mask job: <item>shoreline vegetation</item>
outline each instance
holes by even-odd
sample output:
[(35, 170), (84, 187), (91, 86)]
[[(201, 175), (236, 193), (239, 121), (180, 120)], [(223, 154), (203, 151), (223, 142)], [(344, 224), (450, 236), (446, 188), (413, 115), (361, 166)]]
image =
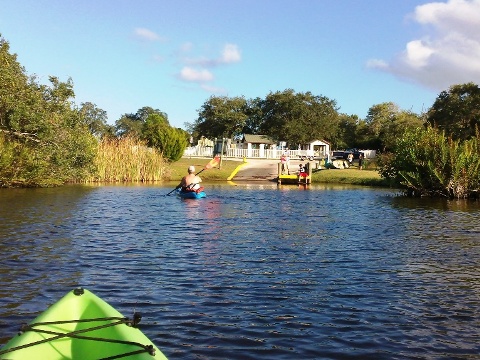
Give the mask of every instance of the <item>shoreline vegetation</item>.
[[(159, 182), (180, 181), (189, 165), (194, 165), (199, 173), (211, 159), (207, 158), (197, 158), (183, 157), (174, 162), (170, 162), (162, 156), (160, 152), (154, 148), (147, 147), (145, 143), (133, 138), (119, 138), (104, 139), (98, 142), (98, 146), (93, 157), (92, 165), (84, 176), (74, 176), (63, 183), (91, 184), (95, 183), (99, 184), (147, 182)], [(389, 187), (389, 181), (381, 177), (374, 162), (367, 163), (366, 167), (360, 172), (357, 167), (346, 169), (313, 170), (312, 183), (329, 183), (384, 187)], [(216, 167), (202, 172), (202, 180), (207, 181), (227, 181), (231, 175), (243, 162), (238, 160), (222, 159), (220, 168)], [(27, 177), (18, 177), (15, 182), (10, 182), (6, 188), (25, 187), (39, 187), (59, 186), (62, 182), (41, 181), (37, 179), (33, 181)]]
[(167, 175), (168, 168), (167, 162), (161, 154), (153, 148), (149, 148), (145, 144), (134, 139), (129, 137), (121, 139), (113, 138), (100, 141), (94, 162), (96, 173), (84, 182), (104, 182), (108, 183), (117, 182), (138, 182), (163, 181)]
[[(156, 150), (135, 139), (124, 138), (120, 139), (100, 140), (94, 161), (95, 171), (88, 177), (82, 180), (71, 182), (84, 183), (107, 183), (130, 182), (157, 182), (180, 181), (189, 165), (194, 165), (199, 173), (211, 159), (207, 158), (197, 158), (183, 157), (174, 162), (169, 162)], [(366, 167), (361, 171), (356, 167), (345, 169), (314, 170), (312, 177), (312, 183), (328, 183), (389, 187), (389, 181), (381, 177), (376, 168), (375, 162), (371, 161), (366, 163)], [(221, 160), (221, 166), (203, 171), (201, 176), (204, 181), (226, 181), (230, 176), (243, 162), (226, 158)]]
[[(336, 101), (310, 92), (297, 92), (293, 89), (271, 92), (264, 98), (247, 99), (243, 97), (212, 96), (202, 106), (194, 123), (185, 123), (186, 131), (171, 125), (165, 112), (145, 105), (135, 113), (125, 113), (112, 125), (107, 123), (107, 113), (95, 104), (87, 102), (76, 105), (72, 78), (62, 82), (57, 76), (49, 76), (47, 84), (40, 84), (37, 75), (28, 75), (0, 33), (0, 187), (50, 187), (73, 183), (159, 182), (178, 181), (185, 173), (186, 165), (182, 156), (188, 144), (198, 143), (201, 139), (238, 138), (246, 134), (260, 134), (292, 146), (310, 143), (314, 139), (323, 139), (331, 144), (331, 148), (361, 148), (378, 149), (375, 160), (366, 162), (363, 172), (356, 168), (343, 169), (315, 170), (312, 175), (312, 183), (329, 183), (398, 188), (408, 197), (437, 197), (449, 199), (480, 199), (480, 87), (472, 82), (454, 85), (439, 94), (431, 108), (422, 114), (400, 109), (393, 101), (373, 105), (364, 120), (357, 116), (338, 113)], [(202, 173), (202, 178), (208, 181), (228, 181), (239, 163), (234, 160), (223, 159), (220, 169), (211, 169)], [(193, 161), (199, 172), (206, 165), (200, 159)]]

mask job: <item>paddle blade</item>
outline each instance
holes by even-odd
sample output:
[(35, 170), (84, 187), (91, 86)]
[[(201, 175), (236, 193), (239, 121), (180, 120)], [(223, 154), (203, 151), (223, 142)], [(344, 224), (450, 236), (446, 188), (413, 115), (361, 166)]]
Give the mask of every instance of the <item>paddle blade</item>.
[(217, 166), (220, 162), (220, 157), (221, 156), (217, 155), (205, 166), (205, 169), (210, 169)]

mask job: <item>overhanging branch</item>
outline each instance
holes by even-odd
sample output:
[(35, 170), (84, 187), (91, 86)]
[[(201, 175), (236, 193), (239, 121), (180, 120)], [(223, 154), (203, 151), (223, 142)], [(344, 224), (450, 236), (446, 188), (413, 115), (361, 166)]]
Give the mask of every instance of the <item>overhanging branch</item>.
[(11, 135), (13, 135), (19, 138), (22, 138), (39, 143), (40, 143), (40, 141), (37, 136), (38, 135), (34, 134), (23, 132), (0, 129), (1, 132)]

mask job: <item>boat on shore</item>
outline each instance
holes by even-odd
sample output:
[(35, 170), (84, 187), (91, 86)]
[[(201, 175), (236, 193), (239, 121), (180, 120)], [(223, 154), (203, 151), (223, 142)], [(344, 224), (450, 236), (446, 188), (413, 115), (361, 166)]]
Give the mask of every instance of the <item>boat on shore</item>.
[(86, 289), (78, 288), (71, 291), (28, 324), (22, 327), (21, 332), (0, 348), (0, 359), (17, 360), (68, 360), (79, 359), (86, 360), (127, 358), (131, 360), (167, 360), (164, 354), (139, 330), (137, 326), (141, 318), (140, 314), (134, 313), (133, 320), (125, 317), (109, 304)]

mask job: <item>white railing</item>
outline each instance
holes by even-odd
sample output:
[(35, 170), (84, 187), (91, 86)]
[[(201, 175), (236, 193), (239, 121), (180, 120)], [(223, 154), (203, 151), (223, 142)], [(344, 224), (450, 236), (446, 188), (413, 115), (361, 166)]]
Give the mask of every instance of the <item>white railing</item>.
[[(225, 150), (224, 155), (228, 158), (240, 158), (275, 159), (280, 159), (283, 150), (277, 149), (248, 149), (230, 148)], [(184, 157), (213, 157), (213, 147), (200, 147), (196, 146), (187, 148), (184, 153)], [(289, 151), (291, 159), (297, 159), (301, 156), (307, 156), (307, 150), (291, 150)], [(322, 159), (327, 157), (325, 153), (316, 153), (314, 158)]]
[(184, 157), (213, 157), (213, 147), (202, 147), (196, 146), (194, 147), (188, 147), (184, 152)]

